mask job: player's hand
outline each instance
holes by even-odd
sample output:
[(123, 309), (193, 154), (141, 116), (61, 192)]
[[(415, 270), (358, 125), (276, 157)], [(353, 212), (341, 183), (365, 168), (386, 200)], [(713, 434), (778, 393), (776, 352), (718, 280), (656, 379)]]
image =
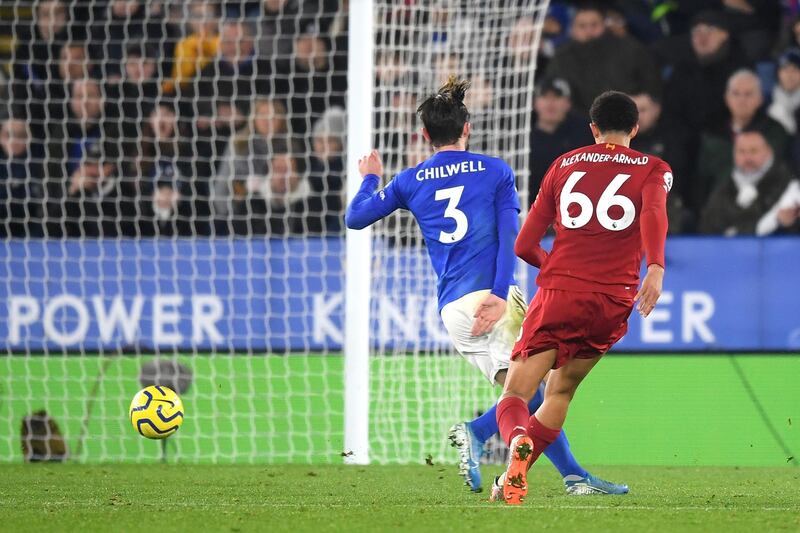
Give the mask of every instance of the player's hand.
[(373, 150), (370, 154), (359, 159), (358, 164), (359, 171), (362, 177), (372, 174), (382, 177), (383, 171), (383, 165), (380, 156), (376, 150)]
[(654, 264), (649, 266), (647, 272), (639, 290), (634, 298), (634, 302), (638, 302), (637, 310), (643, 317), (647, 317), (654, 308), (659, 297), (662, 291), (664, 271), (663, 267)]
[(481, 336), (489, 332), (505, 313), (507, 303), (506, 300), (490, 293), (481, 303), (476, 310), (474, 316), (475, 320), (471, 332), (472, 336)]
[(68, 189), (68, 194), (73, 196), (82, 191), (87, 192), (91, 192), (97, 188), (97, 177), (88, 175), (85, 173), (84, 168), (81, 166), (74, 171), (70, 178), (70, 181)]

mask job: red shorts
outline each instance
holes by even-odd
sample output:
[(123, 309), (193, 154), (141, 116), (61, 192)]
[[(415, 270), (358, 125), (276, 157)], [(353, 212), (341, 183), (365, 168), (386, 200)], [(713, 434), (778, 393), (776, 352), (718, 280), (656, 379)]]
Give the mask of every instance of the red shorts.
[(530, 356), (551, 349), (557, 349), (557, 358), (553, 368), (558, 368), (575, 358), (593, 358), (605, 354), (627, 331), (627, 320), (633, 308), (633, 299), (592, 292), (579, 292), (539, 288), (527, 312), (520, 335), (512, 351), (511, 360), (523, 360)]

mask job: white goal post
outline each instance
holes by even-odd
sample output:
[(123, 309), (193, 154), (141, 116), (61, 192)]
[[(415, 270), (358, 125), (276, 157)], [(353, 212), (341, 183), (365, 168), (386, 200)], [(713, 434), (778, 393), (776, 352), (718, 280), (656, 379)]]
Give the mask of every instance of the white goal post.
[[(370, 307), (372, 252), (372, 231), (370, 227), (359, 231), (346, 230), (345, 334), (345, 462), (352, 464), (369, 464), (369, 407)], [(374, 11), (373, 0), (356, 0), (349, 2), (348, 106), (347, 185), (348, 204), (356, 194), (361, 183), (357, 160), (372, 149), (373, 126), (372, 97), (374, 89)]]

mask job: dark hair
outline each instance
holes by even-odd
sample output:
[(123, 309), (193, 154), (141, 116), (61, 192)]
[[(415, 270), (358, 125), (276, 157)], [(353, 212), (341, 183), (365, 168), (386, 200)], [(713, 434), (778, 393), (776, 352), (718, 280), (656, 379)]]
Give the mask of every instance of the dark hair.
[(617, 91), (606, 91), (600, 95), (594, 100), (590, 109), (590, 119), (602, 133), (612, 131), (619, 132), (630, 133), (637, 124), (639, 117), (638, 109), (635, 103), (627, 94)]
[(598, 2), (589, 0), (591, 1), (587, 1), (579, 3), (575, 10), (575, 14), (582, 12), (594, 12), (598, 13), (601, 17), (605, 17), (606, 13), (606, 8)]
[(466, 92), (470, 85), (468, 80), (459, 80), (454, 76), (450, 76), (445, 84), (440, 87), (436, 94), (429, 96), (419, 105), (417, 112), (431, 139), (431, 144), (435, 147), (454, 143), (461, 137), (465, 123), (469, 120), (469, 113), (463, 102)]

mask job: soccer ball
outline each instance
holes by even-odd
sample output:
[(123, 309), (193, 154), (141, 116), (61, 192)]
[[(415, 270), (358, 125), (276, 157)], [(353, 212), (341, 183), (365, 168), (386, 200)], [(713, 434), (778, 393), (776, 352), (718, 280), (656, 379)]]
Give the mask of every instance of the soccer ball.
[(140, 435), (150, 439), (164, 439), (177, 432), (184, 420), (184, 409), (180, 397), (171, 389), (165, 386), (153, 385), (140, 390), (134, 397), (130, 405), (129, 413), (132, 426)]

